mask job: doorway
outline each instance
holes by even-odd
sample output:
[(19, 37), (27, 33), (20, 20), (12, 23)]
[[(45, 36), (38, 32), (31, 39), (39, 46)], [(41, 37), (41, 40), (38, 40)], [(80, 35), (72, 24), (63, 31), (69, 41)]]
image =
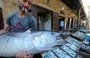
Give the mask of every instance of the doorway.
[(0, 8), (0, 30), (4, 29), (4, 23), (3, 19), (2, 8)]
[(63, 31), (64, 30), (65, 22), (65, 17), (60, 17), (59, 20), (59, 31)]
[(38, 25), (38, 30), (45, 31), (51, 31), (52, 29), (52, 12), (46, 9), (42, 8), (37, 7), (39, 8), (37, 8), (37, 13)]

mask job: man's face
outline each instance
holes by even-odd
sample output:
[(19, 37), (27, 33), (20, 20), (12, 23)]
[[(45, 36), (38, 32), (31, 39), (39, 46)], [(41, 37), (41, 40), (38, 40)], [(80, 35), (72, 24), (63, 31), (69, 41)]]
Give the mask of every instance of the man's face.
[(21, 0), (19, 3), (19, 8), (20, 8), (22, 12), (26, 12), (27, 13), (31, 6), (31, 0)]

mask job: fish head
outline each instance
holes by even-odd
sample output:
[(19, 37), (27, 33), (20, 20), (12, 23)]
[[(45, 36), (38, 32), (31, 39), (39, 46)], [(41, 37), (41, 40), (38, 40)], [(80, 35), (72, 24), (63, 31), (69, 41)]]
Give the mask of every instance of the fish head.
[(54, 40), (55, 40), (56, 45), (62, 45), (67, 43), (67, 41), (63, 38), (61, 33), (57, 32), (51, 32), (51, 36), (52, 35)]
[(51, 47), (54, 47), (62, 45), (66, 43), (66, 40), (65, 40), (60, 37), (60, 33), (56, 32), (48, 32), (45, 31), (41, 32), (33, 33), (38, 35), (33, 36), (35, 37), (34, 40), (34, 46), (39, 50), (49, 50), (53, 48)]

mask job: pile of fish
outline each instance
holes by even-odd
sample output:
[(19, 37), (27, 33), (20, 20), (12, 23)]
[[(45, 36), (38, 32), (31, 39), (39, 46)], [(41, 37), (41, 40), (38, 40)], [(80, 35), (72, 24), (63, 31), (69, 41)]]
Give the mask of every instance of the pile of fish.
[(88, 32), (86, 31), (88, 30), (84, 31), (86, 30), (82, 31), (84, 34), (83, 39), (84, 37), (84, 40), (82, 46), (80, 48), (79, 54), (83, 56), (83, 58), (90, 58), (90, 33)]
[[(86, 53), (90, 53), (90, 51), (87, 50), (90, 50), (90, 46), (84, 45), (83, 42), (84, 41), (87, 39), (85, 37), (87, 30), (83, 29), (80, 29), (80, 30), (74, 33), (68, 33), (68, 34), (69, 35), (71, 35), (67, 37), (66, 40), (68, 43), (65, 44), (61, 46), (57, 47), (52, 50), (47, 52), (42, 55), (43, 58), (90, 58), (90, 56), (86, 55), (85, 56)], [(86, 52), (84, 55), (84, 53), (81, 53), (81, 51), (84, 52)], [(66, 34), (64, 34), (64, 35), (68, 35)]]
[(78, 55), (77, 51), (78, 52), (81, 45), (81, 43), (77, 40), (71, 37), (67, 37), (67, 39), (66, 39), (68, 43), (67, 43), (64, 45), (57, 47), (52, 50), (47, 52), (42, 55), (43, 58), (77, 58), (77, 53)]

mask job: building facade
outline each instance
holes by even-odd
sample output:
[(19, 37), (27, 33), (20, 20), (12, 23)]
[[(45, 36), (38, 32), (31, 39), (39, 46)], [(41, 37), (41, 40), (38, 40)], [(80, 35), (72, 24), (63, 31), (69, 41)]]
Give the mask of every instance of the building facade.
[[(38, 30), (44, 30), (55, 31), (59, 31), (59, 23), (60, 17), (64, 17), (64, 21), (65, 21), (64, 25), (64, 29), (67, 30), (72, 30), (70, 29), (75, 28), (78, 26), (76, 24), (78, 20), (78, 16), (75, 15), (70, 8), (61, 1), (59, 0), (32, 0), (32, 5), (31, 9), (32, 11), (32, 15), (36, 18), (38, 23), (37, 22)], [(18, 12), (17, 1), (18, 0), (0, 0), (0, 8), (3, 10), (1, 11), (3, 16), (3, 20), (0, 20), (3, 22), (4, 20), (4, 29), (7, 25), (6, 24), (7, 17), (16, 12), (17, 10)]]

